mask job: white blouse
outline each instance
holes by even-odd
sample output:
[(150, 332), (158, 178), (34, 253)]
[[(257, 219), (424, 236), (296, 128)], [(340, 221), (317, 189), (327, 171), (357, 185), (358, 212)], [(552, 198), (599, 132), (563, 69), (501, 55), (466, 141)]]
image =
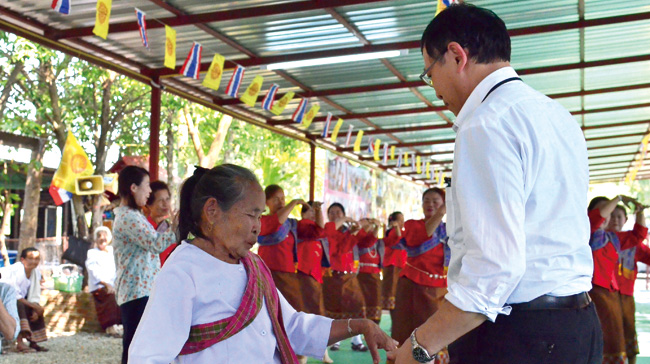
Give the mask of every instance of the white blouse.
[(90, 293), (104, 286), (100, 282), (105, 282), (113, 286), (116, 276), (116, 267), (113, 252), (113, 246), (107, 246), (105, 252), (96, 248), (88, 250), (87, 259), (85, 264), (89, 274), (88, 284)]
[[(197, 353), (182, 356), (178, 355), (189, 336), (190, 326), (212, 322), (232, 316), (239, 307), (247, 282), (247, 275), (243, 264), (229, 264), (215, 258), (192, 244), (184, 242), (171, 255), (156, 278), (153, 290), (129, 350), (129, 363), (164, 364), (173, 363), (281, 363), (276, 347), (276, 339), (268, 312), (265, 305), (251, 324), (230, 338)], [(325, 317), (295, 311), (278, 291), (285, 328), (291, 344), (296, 354), (322, 358), (325, 352), (330, 333), (332, 320)]]
[[(0, 282), (6, 283), (13, 287), (16, 291), (17, 299), (23, 299), (27, 297), (31, 283), (30, 279), (26, 275), (24, 265), (19, 261), (15, 263), (6, 267), (0, 268)], [(34, 272), (37, 270), (35, 268)]]

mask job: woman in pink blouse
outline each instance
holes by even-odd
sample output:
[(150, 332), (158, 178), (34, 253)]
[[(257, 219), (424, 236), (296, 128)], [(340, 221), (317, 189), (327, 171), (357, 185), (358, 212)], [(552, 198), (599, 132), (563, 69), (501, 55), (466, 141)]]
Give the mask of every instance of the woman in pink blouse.
[(123, 345), (122, 364), (127, 364), (128, 349), (148, 300), (154, 279), (160, 268), (159, 254), (176, 240), (175, 234), (166, 226), (159, 226), (158, 231), (154, 229), (142, 212), (142, 208), (146, 203), (151, 191), (149, 183), (149, 174), (145, 169), (135, 166), (127, 166), (120, 173), (118, 179), (118, 193), (121, 199), (121, 205), (115, 209), (115, 219), (113, 227), (114, 243), (113, 242), (117, 274), (115, 285), (117, 300), (121, 312), (124, 331), (123, 338)]

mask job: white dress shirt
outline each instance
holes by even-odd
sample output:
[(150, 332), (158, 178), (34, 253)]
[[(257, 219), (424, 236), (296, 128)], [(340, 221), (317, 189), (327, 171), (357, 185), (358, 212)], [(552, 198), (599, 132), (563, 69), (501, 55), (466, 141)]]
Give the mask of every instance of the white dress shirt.
[(15, 263), (6, 267), (0, 268), (0, 282), (8, 284), (14, 288), (16, 292), (17, 299), (23, 299), (27, 297), (31, 283), (30, 279), (26, 275), (24, 265), (19, 261)]
[(87, 259), (85, 264), (89, 274), (88, 284), (90, 293), (104, 286), (100, 282), (105, 282), (113, 286), (116, 278), (116, 268), (112, 246), (107, 246), (105, 252), (96, 248), (88, 250)]
[[(217, 259), (193, 245), (183, 242), (170, 256), (156, 278), (153, 290), (129, 350), (129, 364), (180, 363), (281, 363), (276, 347), (276, 340), (269, 315), (265, 305), (251, 324), (230, 338), (197, 353), (177, 356), (189, 336), (190, 326), (214, 322), (232, 316), (239, 307), (248, 279), (243, 264), (229, 264)], [(297, 354), (323, 358), (329, 337), (332, 319), (295, 311), (278, 291), (283, 320), (290, 343)]]
[(557, 102), (534, 90), (521, 81), (508, 82), (497, 88), (483, 101), (488, 92), (499, 82), (518, 75), (510, 66), (491, 73), (473, 91), (458, 115), (454, 128), (456, 132), (452, 186), (447, 192), (447, 229), (451, 251), (446, 300), (464, 311), (484, 314), (493, 322), (499, 314), (510, 314), (509, 304), (528, 302), (542, 295), (567, 296), (591, 290), (593, 262), (589, 244), (589, 222), (586, 209), (589, 178), (586, 142), (575, 118)]

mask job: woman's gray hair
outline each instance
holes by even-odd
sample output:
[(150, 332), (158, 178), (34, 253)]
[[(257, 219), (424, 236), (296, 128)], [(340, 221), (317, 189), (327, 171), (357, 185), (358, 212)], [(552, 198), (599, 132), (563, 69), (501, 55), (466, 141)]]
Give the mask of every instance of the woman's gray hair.
[(106, 233), (107, 237), (107, 244), (110, 244), (112, 241), (112, 233), (110, 229), (108, 227), (104, 226), (99, 226), (101, 227), (98, 227), (94, 230), (93, 235), (94, 242), (96, 242), (100, 233), (102, 232)]
[(223, 164), (210, 169), (197, 167), (193, 175), (184, 182), (180, 195), (179, 224), (179, 238), (184, 241), (191, 232), (194, 236), (201, 237), (200, 225), (201, 211), (206, 201), (210, 198), (216, 199), (222, 211), (228, 211), (235, 204), (244, 198), (247, 187), (252, 184), (259, 185), (257, 178), (250, 170), (236, 165), (228, 164)]

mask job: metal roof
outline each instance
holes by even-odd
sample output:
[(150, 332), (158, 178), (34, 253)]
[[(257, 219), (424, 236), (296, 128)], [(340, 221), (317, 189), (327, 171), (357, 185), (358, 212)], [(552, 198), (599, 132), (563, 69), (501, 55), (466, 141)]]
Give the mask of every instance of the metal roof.
[[(455, 118), (435, 96), (434, 90), (422, 84), (418, 78), (423, 68), (419, 47), (421, 33), (435, 13), (436, 1), (410, 0), (389, 1), (349, 0), (302, 1), (298, 0), (254, 0), (209, 2), (194, 0), (113, 0), (108, 40), (91, 35), (95, 19), (96, 0), (73, 0), (71, 16), (54, 12), (46, 1), (6, 0), (0, 6), (0, 28), (148, 83), (152, 81), (164, 85), (168, 91), (278, 132), (309, 141), (353, 159), (375, 164), (365, 145), (371, 137), (396, 146), (398, 151), (416, 153), (439, 169), (451, 170), (454, 134), (450, 126)], [(493, 10), (504, 20), (512, 36), (512, 64), (527, 84), (555, 99), (573, 113), (588, 141), (591, 181), (621, 180), (634, 165), (642, 139), (650, 130), (650, 3), (646, 0), (629, 0), (624, 3), (607, 0), (468, 0), (467, 2)], [(214, 91), (202, 86), (200, 81), (181, 76), (163, 66), (165, 33), (163, 22), (177, 30), (177, 64), (181, 65), (193, 41), (204, 45), (202, 71), (206, 71), (214, 53), (221, 53), (227, 60), (220, 90)], [(322, 106), (318, 116), (307, 130), (289, 120), (300, 99), (294, 99), (279, 117), (261, 110), (260, 103), (270, 83), (280, 84), (279, 95), (292, 91)], [(331, 56), (406, 49), (408, 54), (393, 58), (275, 71), (262, 70), (260, 66), (284, 60), (301, 60)], [(257, 75), (265, 76), (263, 91), (253, 108), (225, 95), (224, 91), (235, 63), (247, 67), (244, 88)], [(328, 111), (346, 120), (336, 143), (320, 138)], [(137, 28), (133, 7), (146, 11), (150, 49), (143, 48)], [(361, 154), (355, 154), (345, 141), (349, 124), (365, 133)], [(409, 167), (396, 168), (394, 160), (386, 165), (378, 161), (377, 166), (414, 179), (425, 177), (411, 172)], [(650, 178), (650, 166), (639, 171), (638, 178)]]

